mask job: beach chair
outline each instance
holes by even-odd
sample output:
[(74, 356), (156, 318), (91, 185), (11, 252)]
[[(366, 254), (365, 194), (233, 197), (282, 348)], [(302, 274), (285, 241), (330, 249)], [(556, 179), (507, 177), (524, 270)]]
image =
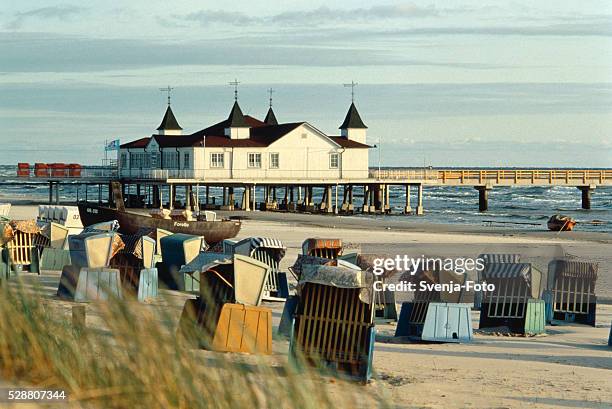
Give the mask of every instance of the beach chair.
[(186, 301), (179, 323), (179, 335), (194, 346), (222, 352), (241, 352), (257, 354), (270, 354), (272, 346), (272, 313), (270, 309), (260, 306), (266, 281), (270, 271), (269, 266), (255, 259), (237, 254), (228, 259), (223, 253), (214, 258), (211, 253), (201, 253), (195, 260), (182, 268), (183, 274), (200, 274), (200, 292), (198, 298)]
[(542, 280), (543, 274), (529, 263), (488, 263), (483, 271), (483, 278), (488, 284), (492, 284), (495, 289), (484, 293), (481, 309), (479, 328), (506, 327), (512, 332), (523, 334), (539, 334), (545, 332), (545, 304), (543, 300), (539, 299), (542, 293)]
[(230, 254), (235, 254), (234, 247), (238, 242), (238, 240), (228, 239), (224, 239), (221, 243), (221, 249), (223, 253)]
[(258, 260), (269, 266), (271, 270), (266, 283), (264, 291), (264, 299), (274, 301), (285, 301), (289, 294), (287, 276), (285, 272), (280, 271), (279, 264), (286, 252), (286, 248), (280, 240), (261, 237), (250, 237), (234, 243), (228, 243), (227, 249), (229, 254), (240, 254), (248, 256)]
[(68, 237), (71, 263), (63, 268), (57, 293), (58, 297), (78, 302), (98, 300), (106, 300), (113, 297), (118, 298), (123, 298), (120, 273), (118, 269), (109, 268), (110, 260), (125, 246), (118, 233), (112, 232), (89, 232)]
[[(395, 292), (384, 289), (381, 291), (374, 291), (374, 317), (377, 322), (386, 322), (397, 321), (398, 317), (396, 303)], [(385, 259), (391, 256), (383, 254), (369, 254), (349, 253), (338, 256), (338, 260), (348, 261), (366, 271), (372, 272), (374, 267), (374, 259)], [(396, 270), (388, 271), (381, 275), (374, 275), (374, 281), (381, 283), (374, 288), (382, 288), (382, 284), (385, 284), (391, 277), (400, 272)]]
[(199, 278), (189, 274), (179, 273), (180, 268), (189, 263), (196, 258), (201, 251), (206, 245), (202, 236), (198, 236), (186, 234), (171, 234), (173, 235), (162, 237), (160, 241), (162, 258), (162, 262), (156, 264), (156, 268), (158, 269), (159, 279), (167, 288), (180, 291), (195, 292), (199, 291)]
[[(290, 295), (286, 300), (281, 317), (278, 333), (288, 339), (291, 335), (291, 330), (293, 323), (293, 315), (297, 306), (298, 297), (294, 295)], [(288, 268), (289, 272), (293, 275), (295, 279), (299, 282), (304, 267), (310, 265), (322, 265), (331, 264), (332, 260), (325, 258), (299, 254), (293, 265)]]
[(420, 291), (420, 283), (448, 285), (456, 283), (460, 285), (464, 284), (466, 279), (465, 275), (442, 269), (433, 269), (431, 270), (420, 270), (416, 274), (405, 276), (406, 280), (415, 283), (417, 289), (414, 293), (413, 301), (403, 303), (395, 333), (395, 337), (405, 337), (414, 341), (441, 342), (470, 342), (473, 338), (473, 331), (470, 312), (472, 300), (470, 295), (463, 290), (458, 292), (442, 290)]
[(12, 270), (10, 258), (10, 254), (7, 248), (0, 247), (0, 280), (5, 280), (11, 277), (12, 273)]
[(70, 229), (62, 225), (52, 222), (39, 222), (39, 224), (43, 224), (40, 232), (33, 238), (36, 249), (39, 256), (40, 263), (39, 267), (41, 271), (61, 271), (65, 265), (70, 265), (70, 254), (68, 248), (68, 237)]
[(157, 297), (158, 293), (158, 274), (157, 270), (154, 266), (155, 244), (155, 240), (147, 236), (135, 235), (122, 235), (121, 237), (125, 247), (116, 254), (110, 261), (110, 267), (119, 270), (122, 284), (130, 295), (135, 295), (138, 300), (142, 302), (147, 299)]
[[(482, 259), (485, 265), (492, 263), (520, 263), (520, 254), (500, 253), (485, 253), (479, 255), (478, 258)], [(474, 296), (474, 309), (480, 310), (482, 302), (483, 294), (481, 291), (475, 291)], [(482, 284), (483, 282), (482, 270), (477, 270), (476, 282)]]
[(548, 266), (548, 273), (547, 288), (543, 295), (546, 305), (546, 321), (557, 325), (567, 322), (575, 322), (595, 326), (597, 298), (595, 292), (595, 285), (597, 280), (598, 264), (596, 263), (563, 259), (553, 259)]
[(372, 290), (372, 275), (363, 271), (336, 266), (310, 266), (304, 269), (298, 288), (298, 298), (293, 320), (289, 350), (290, 360), (295, 364), (302, 362), (313, 365), (320, 365), (332, 370), (367, 382), (371, 377), (375, 330), (373, 319)]
[(6, 246), (10, 254), (10, 259), (12, 263), (12, 267), (14, 272), (24, 269), (30, 272), (40, 274), (38, 252), (35, 245), (35, 236), (40, 233), (40, 228), (34, 220), (26, 220), (22, 221), (11, 221), (6, 228), (10, 229), (10, 233), (11, 238), (7, 241)]
[(157, 228), (156, 228), (149, 233), (149, 237), (153, 238), (156, 242), (155, 251), (155, 255), (159, 255), (161, 260), (161, 254), (162, 256), (161, 249), (161, 239), (165, 237), (175, 234), (171, 232), (163, 229)]
[(342, 253), (343, 246), (341, 239), (323, 239), (309, 238), (304, 241), (302, 245), (302, 254), (312, 256), (330, 259), (337, 259)]
[(83, 227), (80, 217), (79, 210), (77, 206), (64, 206), (59, 208), (59, 219), (58, 223), (64, 226), (69, 228), (82, 229)]
[(8, 217), (10, 212), (11, 206), (11, 204), (9, 203), (0, 203), (0, 216), (4, 217)]
[(84, 233), (97, 232), (116, 232), (119, 230), (120, 226), (117, 220), (108, 221), (97, 223), (84, 227), (83, 231)]

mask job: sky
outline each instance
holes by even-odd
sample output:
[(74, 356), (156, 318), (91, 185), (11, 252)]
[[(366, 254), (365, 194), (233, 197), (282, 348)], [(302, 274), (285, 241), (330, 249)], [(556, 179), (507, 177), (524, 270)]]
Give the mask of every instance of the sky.
[(370, 164), (388, 166), (475, 166), (612, 167), (612, 4), (609, 0), (441, 1), (232, 1), (222, 8), (218, 2), (200, 1), (23, 1), (5, 3), (0, 11), (0, 123), (1, 129), (0, 164), (22, 162), (76, 162), (100, 165), (105, 141), (118, 138), (124, 142), (150, 135), (157, 128), (165, 110), (166, 95), (158, 89), (171, 85), (173, 111), (188, 134), (226, 118), (233, 102), (233, 89), (227, 82), (239, 79), (239, 101), (244, 112), (263, 119), (268, 105), (267, 88), (274, 88), (273, 105), (279, 122), (306, 121), (329, 134), (335, 136), (351, 101), (351, 89), (342, 85), (355, 80), (355, 102), (368, 129), (368, 143), (378, 146), (370, 152)]

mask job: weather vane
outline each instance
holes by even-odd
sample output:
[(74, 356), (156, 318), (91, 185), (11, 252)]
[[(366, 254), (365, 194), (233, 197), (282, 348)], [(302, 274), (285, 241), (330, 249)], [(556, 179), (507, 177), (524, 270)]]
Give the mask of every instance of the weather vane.
[(356, 82), (352, 81), (351, 82), (350, 84), (342, 84), (346, 87), (351, 87), (351, 101), (354, 102), (355, 92), (355, 88), (358, 84)]
[(229, 84), (230, 85), (234, 86), (234, 96), (236, 102), (238, 99), (238, 85), (241, 83), (235, 79), (234, 81), (230, 81)]
[(163, 92), (167, 92), (167, 103), (169, 107), (171, 104), (171, 91), (175, 88), (168, 86), (165, 88), (160, 88), (159, 91)]
[(269, 105), (271, 109), (272, 107), (272, 96), (274, 92), (273, 88), (269, 88), (268, 90), (269, 96)]

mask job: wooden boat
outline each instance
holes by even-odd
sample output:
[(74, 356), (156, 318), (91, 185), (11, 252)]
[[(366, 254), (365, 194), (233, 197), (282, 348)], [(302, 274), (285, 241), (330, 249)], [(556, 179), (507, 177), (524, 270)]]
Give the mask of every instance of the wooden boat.
[(241, 224), (240, 220), (189, 221), (155, 218), (145, 214), (130, 212), (125, 209), (120, 186), (113, 183), (113, 195), (117, 208), (86, 202), (80, 202), (78, 206), (82, 224), (86, 226), (102, 222), (117, 220), (120, 226), (119, 233), (134, 234), (145, 229), (161, 229), (176, 233), (181, 233), (204, 236), (207, 243), (213, 244), (236, 236), (240, 230)]
[(573, 230), (574, 226), (576, 225), (576, 221), (569, 216), (559, 215), (558, 214), (550, 217), (547, 223), (548, 229), (552, 231), (569, 231)]

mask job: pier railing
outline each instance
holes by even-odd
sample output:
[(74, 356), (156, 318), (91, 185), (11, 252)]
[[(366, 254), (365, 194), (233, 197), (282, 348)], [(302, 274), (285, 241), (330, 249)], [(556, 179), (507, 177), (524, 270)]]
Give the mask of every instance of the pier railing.
[(493, 169), (483, 169), (479, 170), (438, 170), (438, 180), (443, 184), (472, 184), (476, 183), (481, 185), (492, 184), (501, 184), (534, 185), (538, 184), (561, 185), (570, 185), (601, 184), (612, 183), (612, 170), (548, 169), (501, 169), (497, 170)]
[(428, 181), (437, 181), (439, 176), (438, 171), (433, 169), (424, 168), (422, 169), (393, 169), (369, 170), (369, 176), (371, 179), (388, 180), (405, 180)]
[[(365, 183), (389, 183), (405, 184), (486, 186), (503, 185), (555, 185), (562, 186), (612, 185), (612, 169), (450, 169), (412, 168), (356, 170), (348, 169), (302, 170), (258, 169), (150, 169), (144, 168), (134, 169), (118, 168), (114, 166), (99, 166), (55, 167), (50, 168), (19, 168), (15, 176), (19, 179), (27, 178), (38, 181), (51, 180), (98, 180), (122, 178), (127, 179), (151, 181), (187, 180), (208, 182), (227, 181), (255, 183), (275, 182), (280, 183), (293, 183), (306, 182), (314, 180), (341, 183), (346, 182)], [(5, 176), (1, 179), (13, 179), (14, 177)]]
[(431, 183), (446, 185), (497, 185), (565, 185), (612, 184), (612, 169), (606, 169), (598, 170), (590, 169), (433, 169), (426, 168), (422, 169), (392, 169), (370, 170), (370, 178), (385, 181), (412, 181), (417, 180), (426, 184)]

